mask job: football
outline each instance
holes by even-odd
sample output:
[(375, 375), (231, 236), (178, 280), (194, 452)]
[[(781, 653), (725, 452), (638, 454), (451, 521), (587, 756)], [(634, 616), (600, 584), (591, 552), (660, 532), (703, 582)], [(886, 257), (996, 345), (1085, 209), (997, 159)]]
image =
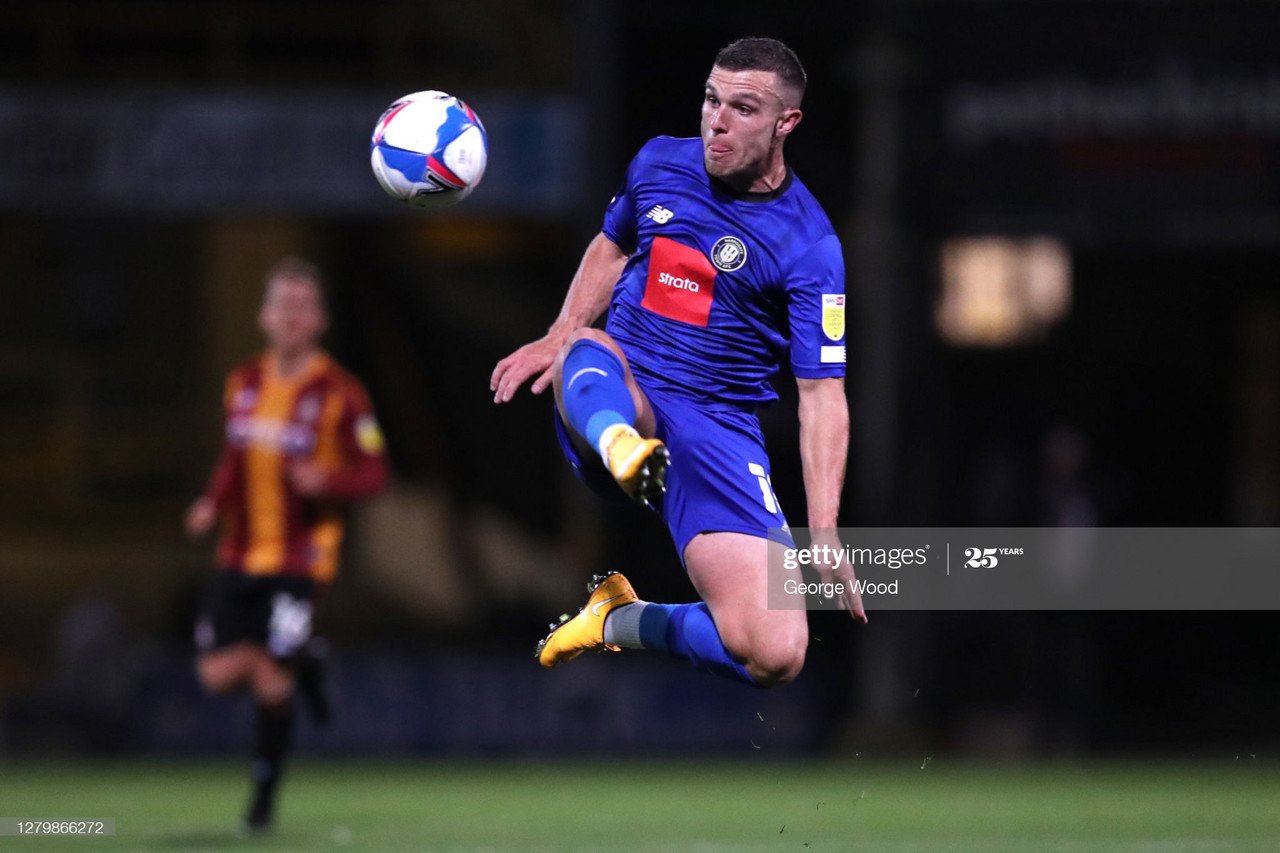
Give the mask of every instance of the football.
[(391, 197), (417, 208), (440, 209), (455, 204), (468, 196), (481, 181), (487, 162), (487, 136), (480, 118), (465, 102), (444, 92), (429, 90), (410, 94), (396, 100), (383, 113), (375, 125), (371, 140), (371, 165), (378, 182)]

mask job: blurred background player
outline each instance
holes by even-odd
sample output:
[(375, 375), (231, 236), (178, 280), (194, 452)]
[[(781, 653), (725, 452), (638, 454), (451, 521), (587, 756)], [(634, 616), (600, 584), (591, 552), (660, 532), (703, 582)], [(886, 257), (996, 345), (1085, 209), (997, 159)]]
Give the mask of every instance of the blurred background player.
[(342, 504), (376, 494), (388, 481), (382, 436), (364, 387), (319, 347), (329, 322), (319, 270), (306, 261), (287, 257), (268, 273), (258, 320), (267, 340), (267, 351), (230, 372), (225, 386), (226, 444), (206, 490), (189, 508), (184, 524), (192, 537), (205, 535), (221, 517), (222, 531), (217, 554), (218, 571), (212, 582), (196, 628), (199, 679), (213, 693), (248, 691), (256, 706), (254, 791), (245, 820), (249, 830), (269, 829), (273, 818), (275, 794), (292, 735), (294, 691), (300, 692), (319, 724), (327, 721), (329, 709), (320, 679), (318, 650), (311, 638), (313, 607), (335, 575), (343, 533)]
[[(538, 647), (540, 663), (550, 668), (591, 649), (647, 648), (667, 652), (709, 672), (758, 686), (784, 684), (801, 671), (809, 636), (803, 608), (770, 610), (767, 603), (769, 529), (787, 527), (770, 482), (770, 466), (755, 408), (778, 398), (770, 382), (788, 351), (799, 389), (800, 444), (809, 527), (829, 531), (836, 527), (848, 447), (848, 407), (845, 394), (844, 270), (840, 244), (828, 217), (785, 162), (782, 145), (800, 122), (806, 75), (793, 51), (775, 39), (749, 37), (721, 49), (706, 80), (699, 139), (654, 138), (637, 154), (605, 215), (604, 228), (589, 246), (550, 333), (498, 362), (490, 382), (497, 402), (505, 402), (531, 377), (535, 394), (554, 384), (562, 448), (590, 483), (659, 508), (702, 603), (673, 606), (640, 601), (619, 572), (596, 579), (584, 610), (555, 628)], [(866, 621), (860, 598), (851, 589), (841, 602), (852, 615)], [(589, 327), (607, 306), (610, 310), (605, 332)]]

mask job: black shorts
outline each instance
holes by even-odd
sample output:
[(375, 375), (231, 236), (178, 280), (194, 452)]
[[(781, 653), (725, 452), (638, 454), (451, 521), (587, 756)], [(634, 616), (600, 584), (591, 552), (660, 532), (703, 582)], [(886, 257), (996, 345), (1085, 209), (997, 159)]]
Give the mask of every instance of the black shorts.
[(309, 578), (294, 576), (252, 576), (230, 571), (218, 571), (210, 583), (195, 627), (195, 640), (198, 651), (203, 654), (241, 642), (260, 644), (275, 658), (286, 659), (296, 653), (311, 637), (313, 604), (317, 584)]

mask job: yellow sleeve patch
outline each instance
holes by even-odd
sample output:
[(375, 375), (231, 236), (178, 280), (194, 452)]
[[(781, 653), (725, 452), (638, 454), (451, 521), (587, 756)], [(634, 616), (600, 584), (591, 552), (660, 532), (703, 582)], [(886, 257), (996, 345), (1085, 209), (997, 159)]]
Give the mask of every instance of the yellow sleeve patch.
[(376, 455), (382, 453), (385, 445), (383, 434), (375, 417), (371, 414), (367, 414), (360, 417), (355, 423), (355, 436), (357, 444), (361, 450), (370, 455)]
[(822, 294), (822, 327), (825, 335), (832, 341), (840, 341), (845, 335), (845, 296), (841, 294)]

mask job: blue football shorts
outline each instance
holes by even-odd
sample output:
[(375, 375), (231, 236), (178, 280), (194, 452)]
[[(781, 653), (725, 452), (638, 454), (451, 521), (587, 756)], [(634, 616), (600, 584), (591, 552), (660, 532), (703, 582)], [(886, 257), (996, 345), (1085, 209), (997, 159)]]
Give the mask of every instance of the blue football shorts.
[[(696, 535), (706, 532), (735, 532), (782, 541), (787, 546), (795, 545), (786, 530), (786, 520), (771, 486), (770, 465), (758, 419), (753, 413), (728, 406), (696, 402), (682, 396), (643, 387), (656, 417), (656, 435), (669, 449), (671, 461), (666, 477), (666, 491), (657, 509), (667, 525), (683, 564), (685, 548)], [(581, 479), (598, 495), (610, 501), (630, 502), (604, 465), (597, 452), (567, 426), (555, 412), (556, 431), (562, 451)], [(784, 532), (770, 537), (770, 527)]]

